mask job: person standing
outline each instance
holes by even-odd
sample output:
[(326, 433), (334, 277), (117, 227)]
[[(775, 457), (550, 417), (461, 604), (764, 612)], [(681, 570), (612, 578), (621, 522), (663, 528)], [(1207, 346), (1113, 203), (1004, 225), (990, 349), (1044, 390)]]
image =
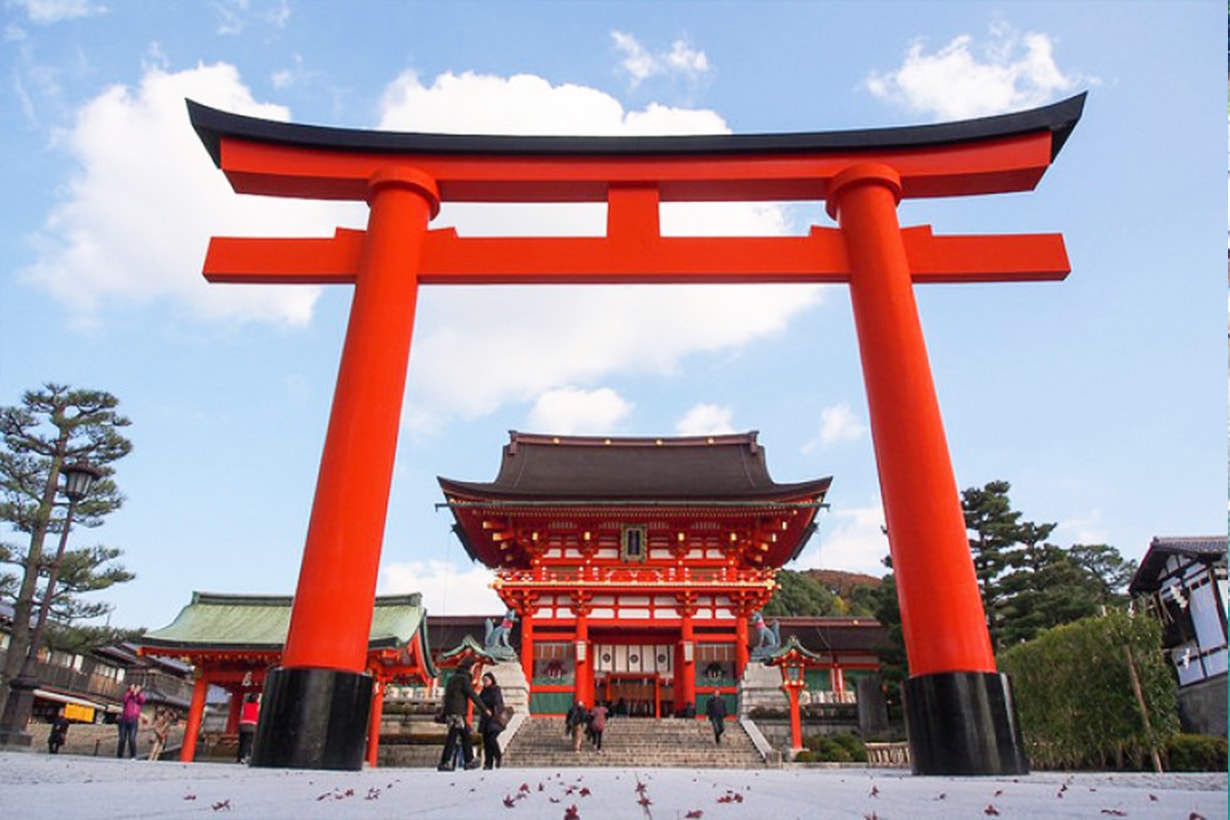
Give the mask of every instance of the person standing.
[(154, 736), (154, 742), (148, 760), (155, 761), (159, 759), (165, 746), (170, 727), (174, 721), (174, 716), (171, 709), (164, 707), (158, 707), (155, 712), (155, 716), (152, 728)]
[(505, 705), (502, 692), (491, 672), (482, 675), (482, 688), (478, 696), (488, 712), (480, 718), (479, 731), (483, 741), (483, 768), (489, 770), (500, 767), (502, 755), (499, 745), (499, 736), (505, 727)]
[(250, 759), (259, 716), (259, 710), (260, 706), (259, 697), (256, 693), (248, 693), (241, 708), (238, 727), (239, 733), (237, 759), (239, 763), (247, 763)]
[(597, 753), (602, 753), (602, 746), (603, 734), (608, 713), (608, 708), (599, 701), (590, 714), (589, 727), (593, 747)]
[(467, 718), (467, 701), (474, 703), (486, 715), (490, 714), (475, 691), (471, 678), (472, 659), (464, 658), (447, 681), (443, 706), (448, 730), (440, 762), (437, 768), (440, 771), (451, 771), (455, 769), (454, 754), (460, 742), (465, 769), (474, 769), (480, 765), (473, 755), (470, 727)]
[(141, 711), (146, 698), (140, 685), (132, 684), (128, 688), (123, 698), (120, 717), (117, 723), (119, 733), (116, 757), (123, 758), (126, 747), (130, 758), (136, 758), (136, 741), (137, 731), (141, 718)]
[(64, 707), (60, 707), (52, 723), (48, 738), (48, 748), (50, 754), (57, 754), (66, 741), (66, 736), (69, 726), (69, 722), (65, 715)]
[(725, 730), (726, 707), (723, 699), (717, 693), (713, 693), (709, 699), (706, 708), (706, 713), (712, 725), (716, 744), (720, 744), (722, 736)]
[(577, 700), (566, 714), (565, 723), (566, 735), (571, 737), (574, 751), (579, 753), (582, 745), (583, 733), (588, 723), (589, 714), (581, 700)]

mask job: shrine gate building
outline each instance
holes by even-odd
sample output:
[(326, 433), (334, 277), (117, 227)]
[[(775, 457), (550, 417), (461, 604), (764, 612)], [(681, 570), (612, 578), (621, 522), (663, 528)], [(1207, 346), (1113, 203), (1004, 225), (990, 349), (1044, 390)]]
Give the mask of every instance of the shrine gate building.
[(520, 622), (520, 658), (530, 689), (530, 712), (560, 715), (576, 698), (589, 705), (600, 699), (623, 705), (632, 714), (663, 716), (700, 707), (715, 693), (728, 701), (728, 713), (735, 714), (738, 685), (749, 662), (749, 619), (771, 599), (776, 571), (799, 554), (813, 532), (832, 478), (780, 485), (771, 479), (757, 433), (671, 438), (629, 438), (552, 436), (512, 432), (494, 482), (478, 483), (439, 479), (455, 521), (454, 530), (469, 555), (495, 571), (494, 589)]

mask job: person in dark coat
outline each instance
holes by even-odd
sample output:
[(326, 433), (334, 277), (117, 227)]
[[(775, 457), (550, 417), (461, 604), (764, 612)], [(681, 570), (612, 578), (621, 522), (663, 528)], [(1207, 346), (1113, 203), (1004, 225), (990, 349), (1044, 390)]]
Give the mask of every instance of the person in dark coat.
[(726, 707), (724, 700), (716, 693), (710, 696), (706, 708), (706, 714), (712, 725), (715, 738), (715, 743), (720, 744), (722, 735), (725, 730)]
[(565, 735), (571, 738), (574, 752), (580, 752), (583, 740), (583, 733), (588, 724), (590, 714), (581, 700), (576, 700), (565, 715)]
[(52, 723), (48, 739), (48, 748), (50, 754), (57, 754), (66, 741), (66, 736), (70, 723), (65, 716), (63, 707), (61, 707)]
[(455, 769), (454, 756), (460, 742), (465, 769), (475, 769), (481, 764), (474, 759), (470, 727), (467, 718), (467, 701), (472, 702), (485, 715), (489, 716), (489, 712), (476, 693), (471, 678), (472, 659), (467, 658), (462, 660), (447, 682), (444, 696), (443, 707), (448, 730), (440, 762), (437, 768), (441, 771), (451, 771)]
[(505, 706), (502, 692), (491, 672), (482, 675), (482, 688), (478, 696), (489, 714), (484, 714), (480, 720), (479, 731), (483, 741), (483, 769), (500, 768), (502, 756), (498, 741), (499, 736), (506, 727), (504, 710)]

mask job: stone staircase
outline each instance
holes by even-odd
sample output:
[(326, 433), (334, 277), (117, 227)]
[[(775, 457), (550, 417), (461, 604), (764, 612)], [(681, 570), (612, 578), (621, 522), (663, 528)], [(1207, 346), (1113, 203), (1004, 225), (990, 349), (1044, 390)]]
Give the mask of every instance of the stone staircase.
[(504, 763), (511, 768), (611, 767), (672, 768), (763, 768), (765, 764), (749, 736), (738, 722), (728, 721), (721, 746), (715, 744), (709, 722), (704, 720), (633, 718), (608, 718), (601, 753), (595, 752), (587, 741), (580, 752), (573, 752), (570, 739), (564, 736), (563, 717), (527, 717), (506, 749)]

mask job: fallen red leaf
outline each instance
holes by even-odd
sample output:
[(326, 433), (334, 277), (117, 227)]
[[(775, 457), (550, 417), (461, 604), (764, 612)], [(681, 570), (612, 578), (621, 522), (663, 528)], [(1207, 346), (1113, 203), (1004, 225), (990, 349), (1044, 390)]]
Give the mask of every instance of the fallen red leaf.
[(698, 809), (690, 811), (685, 814), (685, 818), (689, 818), (689, 820), (695, 820), (703, 817), (703, 811)]
[(991, 816), (997, 816), (1001, 813), (992, 804), (988, 804), (988, 806), (984, 810), (984, 814)]

